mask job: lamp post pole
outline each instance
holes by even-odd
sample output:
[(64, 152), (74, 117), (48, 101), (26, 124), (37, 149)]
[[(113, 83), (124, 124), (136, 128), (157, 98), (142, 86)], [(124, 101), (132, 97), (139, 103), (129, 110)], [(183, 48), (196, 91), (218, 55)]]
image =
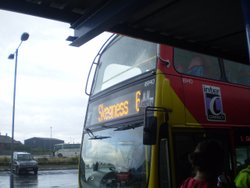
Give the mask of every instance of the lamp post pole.
[(16, 91), (16, 84), (17, 72), (18, 56), (18, 52), (20, 45), (21, 47), (22, 42), (28, 40), (29, 36), (29, 35), (30, 34), (26, 33), (26, 32), (21, 35), (21, 41), (15, 52), (15, 54), (10, 54), (8, 58), (9, 59), (14, 59), (15, 57), (15, 63), (14, 78), (14, 82), (13, 97), (13, 101), (12, 118), (12, 129), (11, 146), (11, 170), (10, 168), (11, 174), (13, 171), (13, 153), (14, 145), (13, 147), (14, 143), (14, 135), (15, 119), (15, 107)]

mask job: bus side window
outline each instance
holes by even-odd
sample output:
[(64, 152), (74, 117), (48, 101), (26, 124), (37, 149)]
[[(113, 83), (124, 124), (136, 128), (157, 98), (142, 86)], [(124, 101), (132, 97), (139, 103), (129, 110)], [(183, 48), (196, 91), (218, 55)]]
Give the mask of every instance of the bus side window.
[(190, 75), (218, 80), (221, 78), (221, 74), (220, 69), (218, 58), (211, 56), (206, 55), (177, 48), (175, 48), (174, 53), (174, 63), (176, 70), (180, 73), (184, 73), (188, 75)]
[(248, 67), (246, 68), (247, 67), (243, 68), (240, 70), (239, 76), (240, 75), (239, 79), (239, 83), (243, 84), (244, 85), (250, 86), (250, 71)]
[(190, 162), (189, 161), (188, 157), (191, 152), (193, 152), (198, 143), (204, 140), (209, 139), (213, 139), (217, 140), (223, 144), (223, 148), (225, 149), (225, 170), (226, 174), (230, 176), (232, 172), (232, 147), (230, 139), (230, 135), (228, 131), (224, 129), (214, 129), (204, 130), (202, 131), (193, 129), (188, 132), (185, 132), (177, 131), (173, 134), (174, 150), (174, 160), (176, 175), (175, 173), (175, 178), (177, 187), (180, 187), (184, 180), (189, 177), (193, 174), (193, 170)]
[(250, 66), (248, 65), (242, 64), (238, 62), (234, 62), (229, 60), (224, 60), (224, 64), (226, 76), (227, 80), (232, 83), (242, 84), (243, 85), (250, 86)]
[(174, 66), (177, 71), (177, 72), (181, 73), (185, 73), (187, 71), (189, 63), (189, 61), (191, 58), (191, 54), (186, 52), (188, 52), (188, 51), (177, 48), (174, 48)]
[(237, 129), (235, 132), (236, 150), (236, 174), (240, 173), (238, 172), (245, 168), (249, 165), (250, 165), (250, 147), (249, 143), (250, 133), (250, 129), (248, 128), (244, 128), (240, 129)]

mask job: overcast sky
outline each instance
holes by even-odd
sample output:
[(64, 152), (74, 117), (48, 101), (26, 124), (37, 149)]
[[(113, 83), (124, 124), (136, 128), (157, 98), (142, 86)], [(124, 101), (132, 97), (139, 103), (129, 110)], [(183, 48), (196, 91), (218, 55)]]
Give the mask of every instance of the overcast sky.
[(65, 39), (70, 35), (72, 36), (74, 31), (71, 29), (69, 24), (22, 14), (0, 10), (0, 31), (1, 35), (0, 48), (0, 131), (1, 135), (7, 134), (11, 137), (14, 77), (14, 66), (15, 60), (8, 60), (9, 54), (14, 53), (20, 42), (20, 37), (23, 32), (28, 32), (30, 36), (28, 40), (22, 43), (20, 49), (19, 47), (16, 95), (15, 128), (14, 139), (22, 142), (26, 139), (34, 137), (51, 137), (61, 139), (68, 143), (80, 143), (88, 97), (86, 96), (84, 91), (88, 72), (93, 59), (101, 46), (109, 36), (109, 33), (104, 33), (80, 47), (71, 47)]

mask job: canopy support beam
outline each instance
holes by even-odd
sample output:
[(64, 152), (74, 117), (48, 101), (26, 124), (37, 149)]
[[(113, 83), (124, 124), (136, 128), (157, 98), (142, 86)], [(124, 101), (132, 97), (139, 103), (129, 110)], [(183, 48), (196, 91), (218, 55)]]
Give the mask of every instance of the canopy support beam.
[(82, 19), (85, 21), (81, 21), (81, 18), (74, 24), (70, 26), (75, 30), (74, 37), (70, 37), (73, 39), (71, 44), (70, 45), (79, 47), (80, 46), (85, 43), (89, 40), (95, 37), (104, 31), (108, 31), (111, 28), (116, 24), (122, 23), (123, 21), (139, 8), (141, 8), (147, 4), (149, 2), (153, 0), (136, 0), (138, 1), (130, 0), (111, 0), (106, 2), (106, 4), (93, 14), (86, 19)]
[(246, 37), (247, 41), (248, 51), (248, 62), (250, 65), (250, 0), (241, 0), (242, 4), (242, 9), (244, 18), (245, 26)]

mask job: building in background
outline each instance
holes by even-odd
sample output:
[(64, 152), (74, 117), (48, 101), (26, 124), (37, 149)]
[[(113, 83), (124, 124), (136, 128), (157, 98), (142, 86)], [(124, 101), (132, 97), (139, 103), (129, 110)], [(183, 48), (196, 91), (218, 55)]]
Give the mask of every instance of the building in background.
[[(0, 135), (0, 155), (3, 155), (10, 154), (12, 139), (11, 137), (6, 134), (7, 135)], [(14, 140), (14, 148), (19, 147), (23, 144), (19, 141)]]
[(38, 137), (35, 137), (31, 138), (24, 140), (24, 145), (32, 148), (39, 148), (43, 150), (47, 150), (52, 151), (54, 147), (55, 144), (59, 144), (64, 143), (64, 140), (57, 139), (53, 138), (44, 138)]

